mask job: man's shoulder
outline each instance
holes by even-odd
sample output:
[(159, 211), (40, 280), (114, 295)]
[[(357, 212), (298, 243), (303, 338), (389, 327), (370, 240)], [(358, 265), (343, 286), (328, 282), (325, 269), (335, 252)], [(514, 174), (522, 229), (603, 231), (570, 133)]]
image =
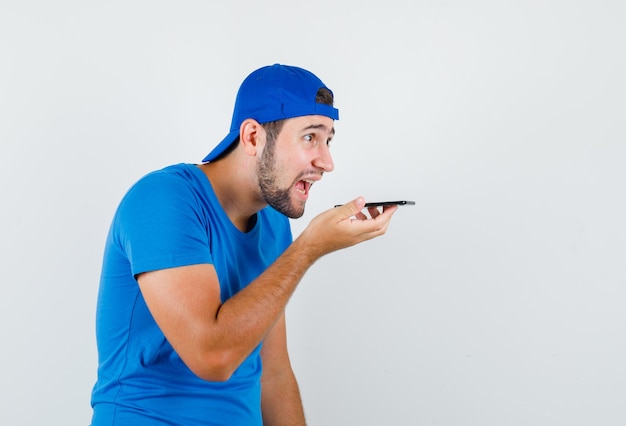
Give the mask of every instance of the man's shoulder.
[(176, 164), (170, 165), (149, 172), (140, 177), (137, 181), (131, 188), (157, 186), (164, 190), (171, 186), (190, 185), (197, 185), (199, 181), (198, 176), (199, 171), (195, 165), (186, 163), (180, 163)]

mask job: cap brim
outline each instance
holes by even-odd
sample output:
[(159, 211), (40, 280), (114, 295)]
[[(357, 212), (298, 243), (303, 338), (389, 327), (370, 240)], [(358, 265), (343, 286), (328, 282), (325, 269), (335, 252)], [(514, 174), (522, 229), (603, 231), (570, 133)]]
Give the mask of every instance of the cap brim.
[(204, 163), (214, 161), (220, 157), (235, 141), (239, 136), (239, 129), (230, 132), (202, 161)]

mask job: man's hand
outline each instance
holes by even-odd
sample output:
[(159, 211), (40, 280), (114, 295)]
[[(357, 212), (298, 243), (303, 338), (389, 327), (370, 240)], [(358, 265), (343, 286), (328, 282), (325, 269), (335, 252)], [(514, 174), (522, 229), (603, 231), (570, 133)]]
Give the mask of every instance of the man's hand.
[(358, 197), (350, 202), (322, 213), (315, 217), (297, 239), (307, 247), (311, 256), (318, 258), (324, 255), (382, 235), (387, 231), (391, 218), (397, 209), (397, 206), (385, 206), (381, 212), (378, 208), (372, 207), (367, 209), (369, 216), (363, 211), (365, 203), (364, 197)]

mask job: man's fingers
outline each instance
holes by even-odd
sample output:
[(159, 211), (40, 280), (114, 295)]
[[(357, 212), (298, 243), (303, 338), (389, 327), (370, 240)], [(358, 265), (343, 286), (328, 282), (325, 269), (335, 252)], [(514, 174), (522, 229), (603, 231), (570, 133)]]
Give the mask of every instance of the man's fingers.
[(340, 206), (342, 218), (347, 218), (351, 217), (360, 220), (375, 219), (379, 216), (387, 211), (395, 212), (398, 206), (384, 206), (382, 211), (377, 207), (370, 207), (366, 210), (369, 216), (364, 213), (363, 210), (365, 207), (365, 201), (364, 197), (360, 196), (350, 202)]
[(365, 203), (365, 199), (361, 196), (360, 196), (348, 203), (342, 206), (341, 207), (346, 214), (345, 217), (357, 216), (361, 211), (364, 207)]

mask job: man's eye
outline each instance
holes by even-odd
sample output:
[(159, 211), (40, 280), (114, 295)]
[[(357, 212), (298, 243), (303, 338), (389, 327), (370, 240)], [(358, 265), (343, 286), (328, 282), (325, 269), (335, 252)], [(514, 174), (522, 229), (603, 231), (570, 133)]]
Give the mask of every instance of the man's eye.
[(304, 138), (305, 141), (309, 142), (313, 141), (313, 135), (305, 135)]

